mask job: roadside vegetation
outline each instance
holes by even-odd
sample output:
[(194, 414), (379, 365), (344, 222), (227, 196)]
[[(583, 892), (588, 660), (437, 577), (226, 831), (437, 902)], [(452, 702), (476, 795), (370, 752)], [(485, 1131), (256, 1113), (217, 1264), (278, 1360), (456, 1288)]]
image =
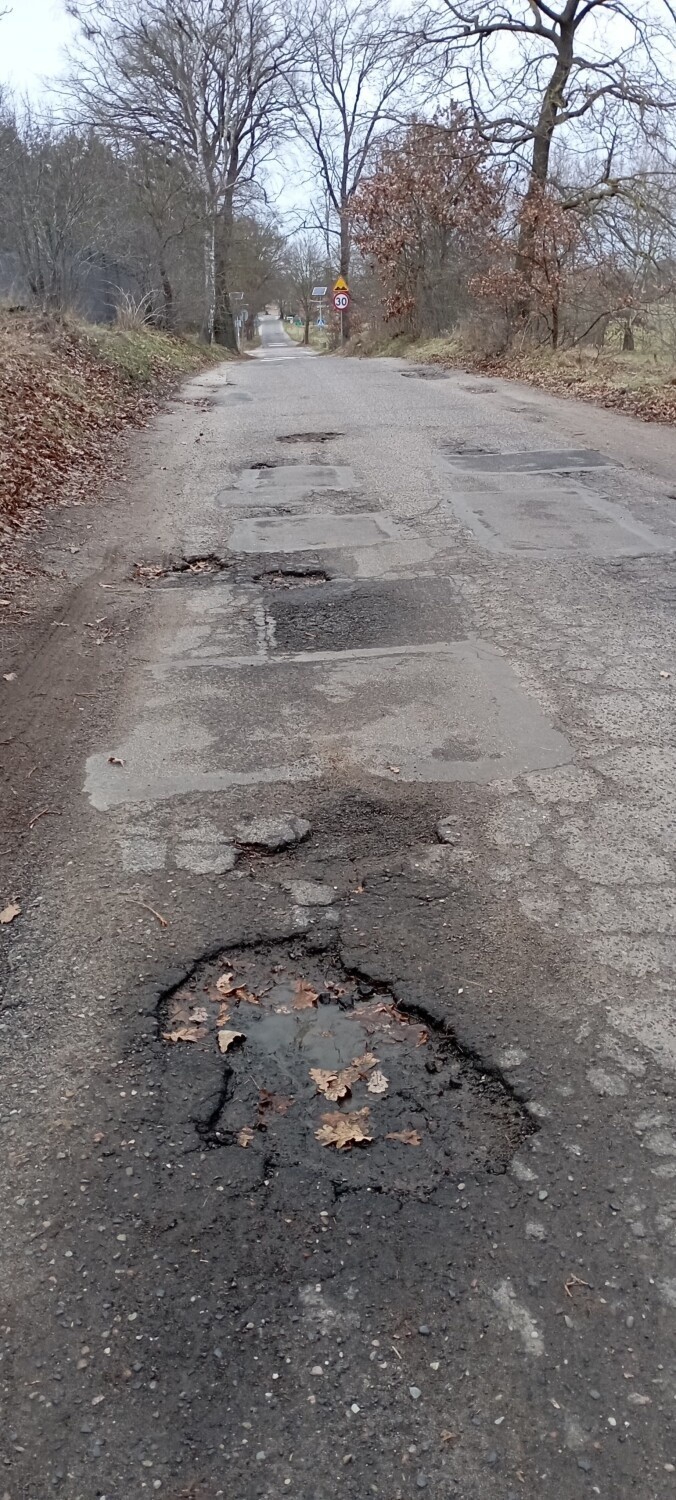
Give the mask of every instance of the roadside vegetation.
[(42, 315), (0, 310), (0, 527), (6, 533), (26, 525), (45, 506), (84, 493), (110, 453), (112, 441), (123, 428), (144, 422), (161, 398), (184, 377), (223, 357), (223, 351), (148, 328), (97, 327), (73, 320), (61, 321)]

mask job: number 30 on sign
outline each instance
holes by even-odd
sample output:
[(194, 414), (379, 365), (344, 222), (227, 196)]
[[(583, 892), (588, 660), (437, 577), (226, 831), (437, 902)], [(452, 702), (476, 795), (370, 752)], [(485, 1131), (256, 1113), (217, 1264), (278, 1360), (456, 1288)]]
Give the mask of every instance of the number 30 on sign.
[(333, 303), (335, 310), (339, 312), (347, 310), (349, 303), (349, 294), (345, 292), (335, 292), (333, 298)]

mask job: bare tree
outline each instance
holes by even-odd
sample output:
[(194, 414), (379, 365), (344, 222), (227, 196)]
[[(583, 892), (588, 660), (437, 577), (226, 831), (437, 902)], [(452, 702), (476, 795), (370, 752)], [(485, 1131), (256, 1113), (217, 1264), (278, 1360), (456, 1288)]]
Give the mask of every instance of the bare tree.
[[(630, 133), (656, 134), (664, 111), (676, 105), (673, 28), (676, 11), (669, 0), (519, 0), (432, 0), (419, 38), (445, 52), (456, 88), (462, 87), (476, 117), (495, 149), (502, 149), (525, 166), (526, 200), (544, 201), (550, 180), (553, 143), (560, 133), (571, 150), (576, 145), (595, 158), (596, 169), (583, 190), (587, 203), (620, 192), (623, 180), (614, 173)], [(536, 215), (524, 214), (518, 249), (518, 265), (527, 274)]]
[(93, 136), (58, 130), (49, 119), (37, 123), (27, 110), (21, 119), (6, 110), (0, 124), (0, 213), (4, 245), (15, 254), (24, 284), (36, 305), (46, 312), (61, 313), (76, 300), (83, 268), (91, 258), (104, 207), (104, 192), (101, 181), (102, 158), (106, 153)]
[(112, 140), (161, 147), (181, 161), (199, 190), (202, 209), (205, 296), (204, 337), (237, 348), (228, 281), (228, 260), (236, 194), (252, 178), (281, 124), (282, 78), (289, 28), (272, 0), (128, 0), (71, 0), (70, 11), (81, 23), (81, 40), (71, 89), (80, 111)]
[(290, 247), (287, 260), (290, 290), (304, 319), (303, 345), (308, 345), (313, 308), (313, 291), (316, 286), (326, 284), (329, 273), (325, 248), (316, 234), (305, 232)]
[(349, 277), (352, 238), (350, 216), (350, 204), (380, 136), (397, 120), (407, 88), (416, 74), (418, 50), (416, 43), (403, 35), (401, 24), (387, 5), (371, 0), (313, 0), (299, 15), (297, 24), (298, 48), (295, 68), (289, 79), (294, 101), (294, 124), (312, 154), (316, 179), (333, 221), (332, 229), (339, 245), (339, 270), (346, 281)]

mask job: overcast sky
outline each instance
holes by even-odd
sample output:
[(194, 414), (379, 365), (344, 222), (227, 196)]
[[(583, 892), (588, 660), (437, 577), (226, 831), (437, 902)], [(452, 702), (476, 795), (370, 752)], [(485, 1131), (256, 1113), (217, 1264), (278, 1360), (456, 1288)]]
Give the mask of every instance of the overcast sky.
[(58, 75), (63, 65), (65, 47), (73, 36), (73, 26), (66, 15), (63, 0), (9, 0), (10, 13), (0, 20), (0, 83), (8, 85), (18, 94), (28, 93), (33, 100), (39, 100), (43, 80)]

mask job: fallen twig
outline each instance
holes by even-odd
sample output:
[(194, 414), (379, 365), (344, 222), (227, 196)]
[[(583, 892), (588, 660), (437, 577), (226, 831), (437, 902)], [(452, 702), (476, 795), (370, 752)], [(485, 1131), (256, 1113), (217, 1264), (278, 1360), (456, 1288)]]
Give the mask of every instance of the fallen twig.
[(168, 925), (168, 920), (162, 916), (159, 912), (146, 903), (142, 902), (141, 901), (140, 906), (152, 914), (159, 922), (162, 928), (166, 928)]
[(53, 809), (47, 807), (39, 812), (30, 820), (28, 826), (32, 830), (36, 823), (43, 817), (53, 812)]

